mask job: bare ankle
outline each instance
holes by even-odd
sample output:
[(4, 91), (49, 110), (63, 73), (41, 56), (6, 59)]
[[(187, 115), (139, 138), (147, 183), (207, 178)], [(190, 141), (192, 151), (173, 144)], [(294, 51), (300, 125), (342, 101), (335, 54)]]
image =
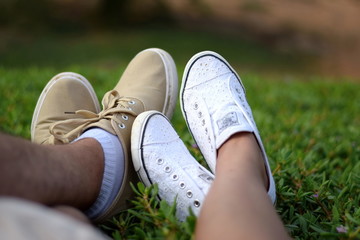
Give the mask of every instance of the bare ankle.
[(221, 160), (223, 162), (220, 164), (233, 164), (233, 162), (228, 161), (229, 156), (236, 156), (236, 162), (247, 161), (253, 162), (257, 169), (259, 170), (262, 181), (267, 190), (269, 187), (269, 179), (267, 175), (267, 172), (265, 164), (264, 157), (253, 133), (247, 132), (241, 132), (231, 136), (218, 150), (218, 165)]

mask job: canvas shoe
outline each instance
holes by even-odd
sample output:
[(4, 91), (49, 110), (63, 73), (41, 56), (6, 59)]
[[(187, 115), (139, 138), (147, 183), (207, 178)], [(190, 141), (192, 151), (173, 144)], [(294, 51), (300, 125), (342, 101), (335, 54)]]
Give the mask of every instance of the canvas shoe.
[[(49, 130), (50, 126), (56, 122), (69, 119), (78, 118), (82, 118), (82, 116), (75, 113), (77, 110), (84, 109), (96, 113), (100, 111), (100, 105), (94, 90), (88, 80), (79, 74), (68, 72), (64, 72), (53, 77), (47, 84), (43, 90), (38, 100), (33, 114), (31, 126), (31, 141), (41, 144), (60, 144), (63, 142), (56, 140)], [(69, 125), (64, 127), (63, 131), (70, 131), (73, 127)]]
[(159, 193), (158, 194), (159, 198), (166, 200), (169, 204), (173, 204), (176, 198), (176, 215), (180, 221), (184, 221), (189, 214), (189, 208), (191, 208), (194, 214), (198, 215), (202, 206), (205, 197), (212, 183), (214, 178), (213, 174), (199, 164), (192, 156), (171, 125), (168, 119), (160, 113), (155, 111), (150, 111), (140, 114), (136, 119), (132, 130), (131, 143), (131, 148), (134, 167), (141, 181), (147, 186), (154, 184), (158, 184)]
[(186, 66), (183, 77), (180, 93), (180, 103), (182, 112), (190, 132), (213, 173), (215, 173), (217, 155), (217, 151), (222, 144), (232, 135), (239, 132), (252, 132), (255, 136), (262, 152), (269, 181), (269, 185), (268, 194), (274, 203), (276, 198), (274, 182), (268, 161), (261, 139), (245, 96), (245, 90), (240, 78), (232, 67), (228, 64), (226, 60), (217, 53), (209, 51), (205, 51), (197, 54), (190, 59)]
[[(100, 113), (94, 113), (84, 110), (76, 111), (85, 118), (67, 120), (53, 125), (50, 130), (56, 139), (63, 142), (68, 142), (90, 128), (97, 127), (103, 129), (112, 134), (117, 135), (123, 147), (125, 158), (124, 175), (121, 186), (114, 200), (105, 211), (93, 219), (94, 222), (101, 222), (121, 211), (129, 207), (128, 200), (134, 195), (129, 182), (137, 183), (139, 180), (130, 161), (130, 138), (131, 130), (134, 120), (140, 113), (150, 110), (155, 110), (163, 112), (166, 116), (171, 117), (176, 105), (178, 85), (177, 73), (174, 61), (168, 53), (160, 49), (148, 49), (137, 54), (129, 64), (115, 88), (105, 94), (102, 101), (103, 109)], [(77, 126), (70, 131), (61, 131), (66, 125)]]

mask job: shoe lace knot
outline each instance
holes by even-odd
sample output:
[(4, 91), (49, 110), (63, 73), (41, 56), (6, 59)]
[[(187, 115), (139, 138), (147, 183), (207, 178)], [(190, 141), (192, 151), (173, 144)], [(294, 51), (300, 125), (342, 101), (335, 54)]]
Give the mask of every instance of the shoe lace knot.
[[(59, 121), (51, 125), (49, 129), (50, 133), (54, 137), (51, 143), (54, 144), (55, 140), (57, 140), (63, 143), (68, 143), (72, 141), (76, 138), (90, 125), (98, 122), (103, 119), (115, 122), (120, 128), (125, 127), (123, 120), (127, 120), (129, 115), (136, 117), (138, 114), (130, 107), (136, 103), (134, 99), (121, 96), (119, 94), (116, 90), (112, 90), (105, 94), (102, 100), (103, 109), (101, 112), (97, 113), (87, 110), (78, 110), (74, 112), (70, 112), (67, 114), (76, 114), (81, 116), (81, 118), (76, 118)], [(117, 114), (121, 114), (122, 117), (117, 117)], [(68, 131), (70, 127), (72, 130)]]

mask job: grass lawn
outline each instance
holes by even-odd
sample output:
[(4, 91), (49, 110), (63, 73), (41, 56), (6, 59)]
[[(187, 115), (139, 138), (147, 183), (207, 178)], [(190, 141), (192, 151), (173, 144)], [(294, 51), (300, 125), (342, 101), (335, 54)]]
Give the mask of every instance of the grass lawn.
[[(352, 81), (319, 77), (309, 70), (308, 58), (287, 54), (279, 53), (264, 46), (247, 40), (204, 33), (160, 29), (156, 30), (131, 30), (115, 33), (88, 33), (69, 36), (51, 35), (21, 35), (17, 37), (0, 40), (0, 108), (2, 112), (0, 119), (0, 130), (29, 139), (31, 118), (38, 96), (49, 79), (60, 71), (73, 71), (83, 74), (93, 85), (100, 100), (104, 93), (115, 85), (126, 65), (137, 52), (147, 47), (160, 47), (170, 52), (176, 61), (180, 80), (187, 60), (198, 51), (210, 49), (219, 52), (233, 65), (240, 75), (247, 90), (247, 96), (262, 136), (271, 164), (277, 188), (278, 199), (276, 207), (291, 236), (297, 239), (360, 239), (360, 84)], [(195, 216), (190, 218), (184, 223), (177, 222), (174, 216), (174, 208), (164, 203), (159, 203), (155, 198), (156, 187), (144, 188), (140, 184), (136, 187), (138, 195), (134, 208), (113, 219), (102, 228), (116, 239), (142, 239), (146, 238), (187, 239), (191, 238), (196, 220)], [(184, 122), (178, 106), (172, 121), (178, 133), (198, 160), (203, 160), (199, 151), (191, 146), (193, 142)]]

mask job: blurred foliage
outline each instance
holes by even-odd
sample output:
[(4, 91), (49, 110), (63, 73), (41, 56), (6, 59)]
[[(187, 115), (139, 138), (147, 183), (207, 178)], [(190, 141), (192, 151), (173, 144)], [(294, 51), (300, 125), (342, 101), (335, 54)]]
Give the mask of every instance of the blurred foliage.
[(105, 25), (112, 27), (120, 26), (125, 24), (128, 25), (143, 23), (147, 23), (151, 22), (162, 23), (171, 22), (171, 15), (169, 10), (164, 0), (139, 1), (119, 0), (104, 0), (99, 8), (99, 16)]
[(124, 0), (94, 0), (90, 1), (82, 0), (75, 1), (71, 0), (35, 0), (31, 1), (25, 0), (2, 0), (0, 3), (0, 28), (12, 28), (24, 30), (41, 30), (60, 31), (85, 30), (97, 28), (114, 28), (131, 25), (155, 23), (172, 23), (171, 14), (163, 0), (134, 1)]
[(23, 27), (29, 24), (29, 25), (33, 26), (38, 24), (42, 24), (46, 20), (51, 19), (50, 11), (48, 11), (51, 7), (50, 1), (44, 0), (27, 1), (25, 0), (2, 0), (0, 3), (0, 26), (12, 26)]

